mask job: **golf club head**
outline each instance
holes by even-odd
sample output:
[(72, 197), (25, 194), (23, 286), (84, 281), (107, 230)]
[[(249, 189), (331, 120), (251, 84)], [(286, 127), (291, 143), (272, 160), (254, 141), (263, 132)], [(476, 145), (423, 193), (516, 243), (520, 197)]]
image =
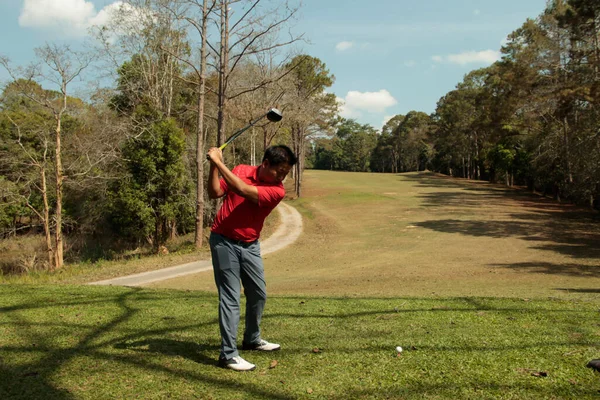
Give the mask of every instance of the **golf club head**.
[(278, 110), (279, 109), (273, 108), (267, 113), (267, 117), (269, 121), (273, 122), (277, 122), (281, 120), (283, 116), (282, 117), (282, 113)]

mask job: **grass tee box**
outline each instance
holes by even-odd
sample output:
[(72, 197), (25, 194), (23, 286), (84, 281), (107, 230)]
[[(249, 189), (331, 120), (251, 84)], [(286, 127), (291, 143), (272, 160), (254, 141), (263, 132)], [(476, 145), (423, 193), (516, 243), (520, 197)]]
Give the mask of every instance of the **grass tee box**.
[[(597, 398), (600, 387), (600, 375), (585, 367), (588, 360), (600, 356), (600, 301), (490, 298), (324, 298), (299, 296), (271, 298), (263, 322), (264, 334), (283, 344), (283, 349), (275, 354), (241, 352), (258, 367), (250, 373), (238, 373), (216, 367), (219, 344), (216, 295), (210, 293), (109, 287), (2, 285), (0, 291), (0, 399), (7, 399), (287, 399), (319, 398), (334, 399), (366, 398), (439, 399), (572, 399)], [(394, 349), (401, 345), (404, 350), (399, 357)]]

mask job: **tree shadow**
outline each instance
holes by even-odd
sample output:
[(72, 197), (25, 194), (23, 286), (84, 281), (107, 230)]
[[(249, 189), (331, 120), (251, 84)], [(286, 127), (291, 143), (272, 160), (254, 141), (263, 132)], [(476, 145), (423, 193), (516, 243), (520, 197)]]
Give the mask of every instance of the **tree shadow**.
[(578, 293), (600, 293), (600, 288), (556, 288), (555, 290)]
[[(402, 175), (402, 179), (414, 181), (417, 186), (432, 188), (448, 188), (457, 190), (425, 192), (418, 195), (423, 207), (429, 209), (432, 215), (457, 214), (470, 219), (448, 218), (414, 222), (413, 225), (439, 232), (460, 234), (469, 236), (497, 238), (516, 238), (532, 242), (531, 248), (564, 255), (577, 259), (600, 260), (600, 213), (569, 204), (562, 204), (550, 199), (539, 196), (522, 189), (513, 189), (483, 182), (460, 180), (428, 173)], [(530, 268), (530, 270), (545, 273), (576, 275), (578, 270), (583, 272), (585, 276), (599, 276), (595, 268), (580, 264), (558, 265), (542, 262), (534, 265), (516, 264), (511, 268)], [(494, 220), (488, 217), (489, 212), (494, 214)], [(537, 264), (542, 268), (531, 268)]]
[[(194, 293), (171, 291), (169, 296), (145, 289), (119, 289), (101, 288), (88, 289), (93, 295), (75, 300), (61, 288), (47, 291), (56, 296), (53, 308), (47, 310), (47, 304), (40, 303), (38, 307), (41, 312), (70, 315), (90, 309), (107, 318), (97, 325), (89, 324), (74, 325), (68, 321), (50, 319), (46, 322), (37, 321), (38, 313), (29, 314), (35, 301), (25, 295), (4, 314), (2, 319), (11, 320), (26, 344), (8, 348), (4, 346), (0, 351), (12, 354), (31, 352), (31, 345), (36, 343), (38, 350), (33, 357), (22, 357), (27, 361), (20, 365), (0, 363), (0, 399), (34, 399), (43, 394), (45, 399), (72, 400), (78, 395), (62, 388), (55, 381), (64, 365), (83, 357), (99, 362), (123, 364), (150, 373), (156, 373), (176, 379), (198, 383), (216, 390), (234, 388), (241, 397), (272, 399), (286, 399), (298, 397), (265, 387), (260, 380), (255, 382), (242, 381), (229, 370), (212, 377), (204, 367), (183, 368), (163, 357), (152, 357), (153, 354), (170, 357), (178, 357), (214, 368), (219, 347), (216, 341), (198, 344), (192, 341), (168, 338), (169, 334), (193, 331), (204, 325), (218, 326), (216, 319), (205, 318), (202, 323), (192, 324), (169, 323), (169, 326), (152, 328), (152, 313), (142, 315), (149, 324), (140, 327), (129, 320), (147, 311), (147, 301), (158, 301), (157, 309), (166, 311), (164, 319), (172, 319), (168, 305), (185, 298), (193, 300), (184, 311), (185, 315), (210, 296)], [(495, 313), (508, 317), (531, 313), (538, 315), (545, 313), (584, 313), (586, 321), (595, 319), (596, 310), (563, 309), (558, 304), (541, 309), (521, 303), (496, 303), (488, 299), (470, 297), (446, 299), (433, 302), (428, 298), (395, 298), (394, 301), (411, 301), (406, 308), (383, 308), (371, 305), (369, 299), (355, 307), (339, 310), (348, 299), (328, 299), (333, 302), (331, 310), (314, 311), (320, 300), (304, 302), (295, 297), (283, 297), (278, 300), (299, 306), (289, 313), (290, 307), (281, 307), (286, 312), (268, 314), (265, 319), (300, 321), (298, 334), (311, 333), (332, 319), (344, 320), (349, 326), (371, 323), (395, 314), (405, 319), (408, 313), (432, 312), (441, 315), (453, 312), (472, 315), (480, 311)], [(426, 344), (414, 351), (438, 352), (497, 351), (558, 346), (559, 342), (529, 343), (523, 335), (523, 342), (499, 343), (486, 346), (474, 344)], [(366, 357), (376, 351), (386, 351), (390, 349), (378, 336), (371, 336), (379, 341), (358, 348), (351, 343), (341, 341), (331, 351), (338, 353), (364, 352)], [(58, 330), (62, 324), (69, 336), (78, 340), (65, 346), (63, 342), (47, 334), (48, 330)], [(310, 353), (310, 349), (298, 347), (284, 351), (289, 354), (298, 353)], [(372, 330), (363, 332), (369, 335), (390, 335), (384, 331)], [(586, 345), (585, 341), (570, 340), (570, 345)], [(94, 295), (106, 303), (92, 302)], [(104, 314), (104, 305), (111, 308), (110, 314)], [(413, 387), (413, 394), (419, 393), (419, 388)], [(48, 328), (41, 333), (36, 327)], [(354, 398), (351, 392), (346, 398)]]
[[(140, 288), (128, 288), (117, 294), (98, 294), (115, 288), (84, 288), (95, 294), (89, 297), (84, 295), (78, 300), (66, 299), (67, 295), (49, 303), (35, 299), (4, 307), (3, 316), (9, 321), (8, 325), (19, 330), (19, 335), (28, 345), (2, 346), (0, 353), (15, 354), (28, 353), (27, 360), (32, 360), (19, 365), (5, 365), (0, 357), (0, 399), (20, 399), (27, 400), (40, 398), (58, 400), (71, 400), (79, 397), (60, 386), (55, 380), (57, 373), (74, 359), (83, 357), (110, 362), (118, 361), (126, 365), (203, 383), (226, 389), (234, 386), (243, 393), (250, 393), (259, 398), (279, 400), (288, 400), (289, 396), (267, 391), (258, 384), (237, 382), (230, 374), (218, 379), (201, 372), (189, 372), (157, 362), (151, 357), (138, 357), (145, 354), (155, 354), (184, 358), (193, 362), (216, 368), (219, 346), (165, 338), (148, 338), (148, 336), (165, 336), (183, 331), (194, 330), (204, 325), (217, 326), (217, 318), (200, 324), (177, 325), (155, 329), (150, 328), (154, 322), (148, 321), (150, 326), (137, 329), (126, 328), (131, 319), (144, 310), (143, 302), (162, 299), (155, 292)], [(87, 324), (71, 324), (60, 320), (44, 323), (23, 317), (23, 312), (49, 309), (67, 314), (69, 309), (84, 307), (111, 307), (116, 305), (121, 310), (103, 323)], [(78, 339), (74, 345), (58, 346), (53, 335), (39, 334), (33, 328), (47, 328), (57, 331), (67, 327), (70, 332), (69, 337)], [(173, 291), (169, 300), (197, 300), (207, 298), (208, 294)], [(108, 347), (124, 351), (120, 354), (106, 351)], [(172, 319), (167, 309), (162, 319)]]
[(219, 354), (220, 346), (216, 345), (200, 344), (193, 342), (161, 338), (152, 338), (135, 341), (126, 341), (114, 344), (114, 347), (118, 349), (124, 349), (141, 353), (156, 353), (168, 356), (178, 356), (200, 364), (212, 366), (218, 365), (217, 358), (208, 356), (204, 353)]
[(67, 390), (55, 387), (55, 385), (49, 382), (44, 373), (39, 371), (35, 366), (27, 365), (20, 367), (9, 367), (0, 364), (0, 399), (20, 399), (27, 400), (39, 398), (40, 394), (44, 394), (44, 399), (53, 400), (69, 400), (77, 398)]
[(492, 266), (533, 273), (541, 273), (546, 274), (579, 277), (591, 277), (596, 278), (600, 277), (600, 266), (593, 266), (570, 263), (561, 263), (563, 264), (546, 262), (521, 262), (523, 263), (501, 264), (492, 264)]

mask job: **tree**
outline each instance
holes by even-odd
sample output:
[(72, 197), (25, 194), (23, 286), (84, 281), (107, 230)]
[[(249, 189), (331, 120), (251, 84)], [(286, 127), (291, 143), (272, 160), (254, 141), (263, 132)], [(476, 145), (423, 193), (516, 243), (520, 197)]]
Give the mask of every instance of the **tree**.
[(329, 71), (321, 60), (307, 55), (301, 55), (294, 57), (287, 67), (291, 72), (286, 80), (287, 91), (282, 100), (284, 104), (283, 109), (286, 114), (286, 123), (290, 126), (291, 132), (293, 149), (298, 158), (298, 163), (294, 166), (295, 192), (296, 196), (301, 197), (302, 176), (305, 160), (305, 152), (308, 138), (317, 132), (325, 131), (333, 126), (337, 110), (337, 102), (334, 95), (325, 93), (325, 89), (333, 84), (335, 77)]
[(124, 179), (114, 182), (110, 191), (110, 218), (116, 230), (125, 236), (139, 241), (146, 240), (158, 253), (173, 231), (178, 221), (183, 222), (191, 220), (193, 213), (184, 195), (188, 189), (182, 154), (185, 150), (185, 140), (183, 131), (179, 129), (173, 119), (157, 119), (151, 110), (139, 107), (135, 113), (138, 120), (146, 120), (148, 124), (139, 124), (139, 131), (124, 145), (123, 154), (126, 161), (127, 174)]
[[(63, 172), (62, 153), (62, 126), (64, 118), (69, 109), (68, 98), (68, 89), (73, 80), (79, 76), (84, 69), (88, 67), (92, 60), (89, 54), (73, 51), (67, 46), (47, 45), (36, 49), (36, 56), (40, 61), (26, 69), (12, 69), (9, 65), (8, 59), (2, 58), (0, 62), (10, 74), (16, 87), (27, 98), (47, 110), (53, 118), (54, 125), (52, 134), (53, 146), (55, 190), (54, 231), (54, 245), (47, 251), (54, 255), (53, 268), (59, 268), (63, 266), (64, 251), (62, 224), (63, 210), (63, 184), (66, 177)], [(57, 91), (40, 91), (33, 83), (37, 80), (47, 80), (56, 86)], [(49, 224), (49, 216), (44, 215), (45, 224)], [(40, 190), (45, 191), (45, 177)]]
[(405, 115), (396, 115), (386, 122), (382, 128), (382, 132), (377, 139), (377, 145), (373, 152), (370, 164), (373, 171), (382, 172), (386, 172), (386, 170), (393, 173), (397, 172), (398, 156), (394, 142), (393, 133), (404, 119)]
[(316, 142), (317, 146), (315, 150), (315, 168), (322, 169), (331, 169), (358, 172), (368, 172), (370, 168), (371, 155), (376, 144), (376, 130), (368, 124), (362, 125), (351, 119), (342, 119), (339, 124), (335, 137), (326, 141), (322, 139)]
[(201, 248), (203, 243), (203, 233), (205, 210), (204, 169), (205, 163), (206, 133), (204, 121), (207, 86), (207, 64), (208, 54), (209, 18), (217, 4), (215, 0), (202, 0), (202, 4), (196, 0), (182, 0), (174, 4), (167, 3), (162, 6), (176, 19), (191, 27), (200, 37), (199, 55), (198, 66), (193, 59), (193, 52), (186, 54), (171, 54), (186, 65), (191, 72), (185, 76), (179, 76), (179, 78), (194, 88), (195, 104), (195, 135), (196, 197), (195, 228), (195, 234), (194, 241), (196, 248)]
[(411, 111), (406, 115), (402, 121), (393, 132), (393, 146), (398, 157), (398, 165), (397, 170), (400, 172), (412, 171), (425, 169), (429, 163), (430, 152), (429, 147), (429, 138), (432, 124), (429, 115), (422, 112)]
[[(285, 56), (277, 67), (272, 66), (271, 70), (282, 71), (276, 76), (265, 75), (261, 81), (249, 87), (231, 87), (237, 68), (253, 57), (287, 46), (300, 40), (301, 36), (290, 35), (289, 39), (282, 39), (278, 35), (282, 27), (294, 17), (300, 6), (291, 6), (287, 1), (283, 3), (264, 0), (255, 0), (245, 3), (240, 0), (218, 0), (219, 19), (217, 23), (220, 35), (220, 39), (218, 47), (209, 43), (210, 47), (219, 59), (216, 66), (219, 83), (217, 91), (218, 102), (217, 129), (217, 146), (226, 141), (225, 122), (227, 114), (227, 102), (246, 93), (251, 92), (277, 81), (289, 73), (285, 69), (279, 68), (287, 63)], [(237, 13), (241, 16), (231, 22), (231, 17)]]

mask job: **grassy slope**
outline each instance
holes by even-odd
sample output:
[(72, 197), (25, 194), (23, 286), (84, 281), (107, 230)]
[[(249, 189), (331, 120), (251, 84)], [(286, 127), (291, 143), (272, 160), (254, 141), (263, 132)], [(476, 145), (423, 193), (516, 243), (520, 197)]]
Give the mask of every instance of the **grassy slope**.
[[(241, 353), (259, 366), (256, 371), (240, 374), (215, 368), (219, 345), (215, 294), (210, 292), (77, 286), (0, 285), (0, 399), (212, 398), (216, 399), (377, 398), (429, 399), (486, 398), (510, 399), (597, 398), (600, 387), (599, 375), (584, 367), (589, 359), (600, 357), (598, 227), (590, 214), (542, 199), (483, 184), (444, 179), (425, 174), (387, 175), (343, 174), (308, 171), (305, 198), (292, 202), (304, 214), (306, 233), (291, 247), (266, 258), (267, 277), (271, 294), (262, 326), (265, 337), (283, 343), (283, 351), (273, 354)], [(195, 286), (215, 290), (210, 273), (185, 278)], [(398, 358), (393, 350), (398, 344), (406, 349)], [(80, 282), (86, 274), (75, 275)]]
[[(0, 285), (0, 398), (5, 399), (165, 399), (280, 399), (315, 398), (342, 399), (357, 398), (449, 399), (468, 398), (537, 399), (579, 399), (596, 397), (600, 386), (597, 375), (583, 365), (599, 353), (598, 302), (493, 298), (356, 298), (276, 297), (271, 299), (263, 323), (265, 335), (281, 341), (285, 347), (278, 353), (241, 353), (258, 365), (257, 371), (240, 374), (215, 367), (219, 345), (215, 296), (209, 293), (108, 287)], [(399, 357), (394, 350), (399, 344), (406, 349)]]
[[(306, 171), (304, 197), (290, 203), (302, 213), (304, 218), (304, 234), (291, 247), (264, 257), (270, 294), (297, 294), (367, 296), (476, 296), (594, 298), (600, 293), (600, 228), (597, 214), (525, 193), (485, 183), (446, 178), (427, 173), (389, 174), (339, 173), (324, 171)], [(214, 290), (211, 272), (190, 277), (157, 283), (158, 287)]]

